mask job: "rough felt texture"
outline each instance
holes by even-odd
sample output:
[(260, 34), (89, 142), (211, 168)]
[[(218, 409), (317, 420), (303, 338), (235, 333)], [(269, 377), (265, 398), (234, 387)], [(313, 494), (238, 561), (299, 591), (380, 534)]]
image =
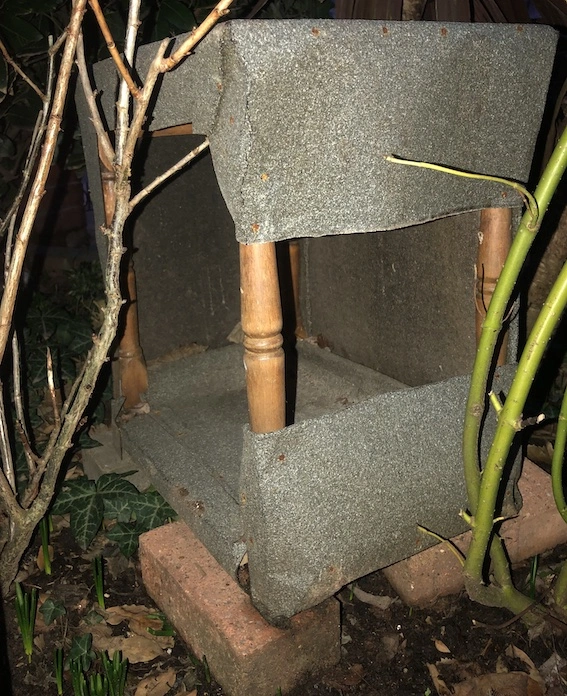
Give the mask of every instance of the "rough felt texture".
[[(137, 417), (122, 427), (124, 447), (136, 462), (227, 571), (233, 575), (245, 551), (244, 533), (240, 516), (239, 486), (244, 429), (248, 419), (242, 346), (232, 346), (153, 366), (149, 373), (151, 413)], [(300, 344), (300, 352), (296, 420), (300, 421), (339, 411), (376, 393), (405, 389), (403, 384), (308, 344)]]
[[(158, 128), (192, 121), (196, 132), (208, 134), (219, 184), (235, 223), (238, 241), (250, 243), (297, 237), (355, 233), (397, 228), (464, 211), (502, 205), (519, 205), (518, 196), (504, 186), (384, 162), (384, 155), (391, 154), (524, 181), (528, 176), (554, 56), (557, 33), (549, 27), (494, 24), (442, 24), (433, 22), (321, 21), (237, 21), (221, 23), (177, 70), (166, 76), (149, 127)], [(114, 68), (106, 62), (94, 69), (108, 116), (112, 120)], [(138, 60), (141, 75), (156, 46), (140, 48)]]
[[(272, 620), (292, 615), (325, 599), (351, 580), (401, 560), (437, 542), (416, 530), (418, 523), (444, 536), (450, 537), (467, 529), (458, 512), (467, 506), (461, 453), (462, 423), (469, 381), (466, 376), (415, 389), (379, 394), (344, 411), (312, 419), (265, 436), (246, 432), (241, 484), (245, 501), (243, 512), (248, 546), (252, 599), (261, 612)], [(504, 389), (514, 368), (502, 368), (494, 390)], [(494, 418), (489, 413), (485, 433), (493, 432)]]

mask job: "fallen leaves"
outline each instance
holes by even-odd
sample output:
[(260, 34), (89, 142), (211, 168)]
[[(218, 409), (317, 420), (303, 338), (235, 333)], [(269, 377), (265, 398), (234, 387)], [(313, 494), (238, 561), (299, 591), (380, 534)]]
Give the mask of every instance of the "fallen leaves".
[[(165, 671), (154, 673), (141, 680), (136, 689), (134, 696), (165, 696), (175, 684), (176, 678), (176, 673), (174, 669), (170, 668)], [(197, 694), (195, 689), (194, 694)]]
[[(539, 671), (529, 656), (515, 645), (509, 645), (496, 661), (496, 671), (488, 674), (478, 674), (479, 666), (476, 662), (463, 663), (455, 659), (444, 658), (434, 664), (426, 664), (438, 696), (485, 696), (489, 694), (495, 696), (550, 696), (551, 675), (557, 676), (557, 660), (547, 661)], [(519, 662), (525, 667), (525, 671), (509, 670), (507, 665), (513, 663), (516, 668)], [(440, 641), (435, 640), (435, 645), (438, 650)]]

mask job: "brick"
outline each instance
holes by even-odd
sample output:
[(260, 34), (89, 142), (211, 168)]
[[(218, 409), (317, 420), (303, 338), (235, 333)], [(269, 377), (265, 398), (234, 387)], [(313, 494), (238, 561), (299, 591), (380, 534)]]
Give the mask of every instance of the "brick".
[[(512, 562), (517, 563), (567, 542), (567, 526), (559, 514), (554, 503), (549, 475), (529, 460), (525, 460), (519, 486), (523, 499), (523, 506), (518, 516), (503, 523), (501, 534)], [(445, 544), (440, 544), (390, 566), (383, 571), (388, 580), (404, 602), (414, 606), (426, 606), (439, 597), (459, 592), (464, 586), (460, 563)], [(471, 533), (467, 532), (451, 539), (465, 554), (470, 543)]]
[(140, 537), (140, 557), (144, 582), (149, 594), (167, 615), (179, 634), (200, 659), (204, 654), (214, 676), (229, 696), (274, 696), (279, 688), (285, 693), (307, 674), (335, 664), (340, 660), (340, 620), (339, 603), (332, 598), (291, 618), (289, 628), (281, 629), (270, 625), (254, 608), (249, 597), (218, 563), (184, 523), (177, 522), (151, 531)]

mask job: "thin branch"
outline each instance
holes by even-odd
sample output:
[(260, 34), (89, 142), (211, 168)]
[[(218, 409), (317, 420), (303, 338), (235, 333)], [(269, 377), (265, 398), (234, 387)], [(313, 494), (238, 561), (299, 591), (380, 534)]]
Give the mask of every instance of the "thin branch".
[(66, 28), (51, 47), (50, 46), (49, 53), (51, 55), (55, 55), (59, 50), (67, 38), (68, 34)]
[[(116, 144), (115, 148), (116, 156), (116, 164), (121, 165), (124, 152), (124, 146), (128, 135), (129, 113), (129, 89), (127, 84), (123, 78), (120, 82), (117, 104), (116, 127)], [(130, 0), (126, 30), (124, 55), (130, 66), (134, 65), (134, 58), (137, 32), (139, 25), (139, 12), (141, 0)], [(135, 101), (139, 102), (141, 96)]]
[(77, 44), (76, 61), (78, 67), (80, 79), (83, 91), (91, 116), (91, 120), (97, 136), (99, 148), (99, 154), (104, 165), (107, 169), (111, 169), (115, 154), (108, 133), (104, 127), (91, 85), (85, 58), (82, 32), (80, 32)]
[(46, 100), (46, 95), (42, 91), (27, 75), (19, 66), (10, 56), (2, 40), (0, 38), (0, 51), (6, 61), (27, 84), (33, 89), (43, 102), (47, 101)]
[(169, 57), (163, 59), (160, 68), (160, 72), (167, 72), (174, 68), (180, 61), (190, 53), (193, 49), (215, 25), (219, 20), (229, 12), (229, 7), (234, 0), (221, 0), (200, 25), (192, 31), (190, 35), (179, 48)]
[(140, 95), (140, 89), (136, 86), (130, 73), (118, 51), (110, 30), (99, 4), (98, 0), (89, 0), (89, 4), (94, 13), (100, 29), (106, 42), (107, 47), (115, 63), (117, 69), (128, 88), (132, 96), (137, 100)]
[(27, 454), (32, 461), (34, 465), (30, 471), (30, 481), (36, 471), (36, 468), (42, 464), (41, 458), (34, 452), (27, 434), (25, 431), (21, 422), (17, 420), (16, 425), (16, 429), (20, 438), (22, 444)]
[(184, 157), (165, 172), (157, 177), (147, 186), (135, 195), (130, 201), (130, 209), (131, 211), (148, 195), (156, 188), (184, 167), (202, 152), (209, 146), (209, 140), (205, 139), (200, 145), (195, 148)]
[[(21, 386), (22, 382), (21, 373), (21, 360), (18, 337), (15, 330), (12, 339), (12, 367), (13, 389), (13, 397), (15, 408), (17, 421), (19, 422), (26, 439), (29, 443), (29, 437), (26, 426), (26, 421), (23, 404), (22, 391)], [(24, 448), (29, 473), (32, 474), (35, 469), (35, 461), (34, 457), (30, 456), (29, 452)]]
[(54, 417), (54, 428), (59, 429), (61, 422), (58, 404), (57, 403), (57, 396), (55, 388), (52, 356), (49, 347), (47, 348), (46, 365), (48, 386)]
[(0, 363), (3, 361), (10, 332), (16, 299), (25, 256), (33, 224), (36, 217), (41, 199), (45, 190), (45, 185), (54, 154), (63, 114), (79, 29), (85, 9), (86, 0), (76, 0), (71, 13), (68, 34), (55, 88), (51, 114), (48, 121), (42, 152), (27, 204), (20, 224), (20, 228), (15, 241), (13, 255), (0, 305)]
[(4, 392), (3, 385), (0, 381), (0, 452), (2, 459), (2, 468), (6, 476), (7, 481), (15, 494), (17, 492), (14, 464), (11, 448), (4, 403)]

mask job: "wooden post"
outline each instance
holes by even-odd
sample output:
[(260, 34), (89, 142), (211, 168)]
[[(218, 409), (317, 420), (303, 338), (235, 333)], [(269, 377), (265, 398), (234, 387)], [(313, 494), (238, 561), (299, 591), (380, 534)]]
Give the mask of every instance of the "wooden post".
[(250, 423), (251, 431), (258, 433), (271, 432), (285, 427), (285, 369), (282, 333), (282, 315), (275, 247), (274, 243), (240, 244), (241, 309), (242, 327), (244, 334), (244, 354)]
[(301, 262), (299, 240), (294, 240), (288, 241), (289, 251), (292, 286), (294, 304), (295, 324), (295, 336), (300, 339), (304, 339), (308, 336), (304, 327), (301, 310), (300, 295), (300, 260)]
[[(479, 243), (476, 270), (476, 291), (475, 295), (476, 313), (476, 338), (478, 343), (484, 319), (497, 282), (512, 242), (511, 225), (511, 208), (488, 208), (481, 211), (480, 220)], [(508, 339), (507, 333), (505, 333), (502, 340), (496, 365), (506, 364)]]
[[(124, 411), (141, 410), (146, 410), (146, 402), (143, 395), (148, 390), (148, 383), (147, 370), (139, 340), (138, 320), (136, 298), (136, 283), (131, 249), (128, 253), (127, 288), (127, 303), (124, 315), (123, 331), (117, 352), (118, 360), (118, 376), (120, 387), (120, 395), (125, 398), (123, 406)], [(101, 178), (106, 224), (111, 225), (115, 207), (115, 181), (114, 172), (105, 167), (101, 160)]]

